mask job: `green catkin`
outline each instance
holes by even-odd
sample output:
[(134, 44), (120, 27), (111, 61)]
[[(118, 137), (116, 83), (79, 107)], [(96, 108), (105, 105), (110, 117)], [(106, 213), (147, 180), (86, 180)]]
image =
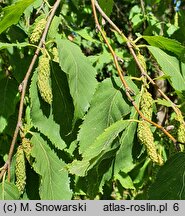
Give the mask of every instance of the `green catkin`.
[(22, 144), (23, 150), (28, 161), (30, 162), (31, 150), (32, 149), (31, 144), (29, 139), (25, 138), (22, 139)]
[(179, 17), (178, 12), (176, 12), (174, 18), (174, 25), (175, 27), (179, 27)]
[(137, 54), (137, 58), (140, 64), (145, 71), (147, 71), (146, 62), (145, 57), (139, 53)]
[(22, 194), (24, 190), (26, 182), (26, 173), (25, 160), (23, 148), (24, 147), (20, 146), (17, 148), (16, 159), (16, 165), (15, 169), (16, 179), (16, 185), (20, 193)]
[(40, 39), (44, 29), (47, 21), (45, 20), (47, 19), (43, 18), (37, 22), (33, 31), (30, 37), (30, 42), (34, 44), (36, 44), (39, 40)]
[(146, 88), (144, 88), (143, 91), (140, 102), (140, 107), (141, 111), (144, 115), (146, 118), (151, 120), (152, 119), (153, 105), (153, 100), (152, 95), (148, 92)]
[[(155, 144), (153, 134), (150, 128), (150, 124), (148, 122), (144, 121), (138, 123), (137, 135), (140, 142), (146, 147), (147, 153), (151, 160), (156, 163), (160, 165), (164, 164), (163, 163), (163, 160), (161, 156), (161, 155), (158, 154)], [(152, 119), (153, 105), (153, 99), (151, 95), (147, 90), (144, 86), (140, 102), (140, 109), (143, 114), (146, 118), (150, 120)]]
[(38, 68), (38, 81), (37, 83), (40, 94), (44, 101), (51, 105), (53, 97), (52, 92), (52, 91), (50, 83), (50, 66), (49, 59), (46, 55), (42, 55), (39, 59)]
[(148, 122), (144, 121), (138, 124), (137, 134), (140, 142), (146, 147), (148, 156), (149, 156), (152, 161), (160, 165), (164, 164), (163, 163), (162, 157), (157, 153), (156, 146), (155, 146), (153, 134), (150, 128), (150, 124)]
[[(176, 121), (178, 121), (177, 136), (177, 140), (182, 143), (185, 143), (185, 123), (182, 115), (180, 114), (176, 116)], [(184, 150), (184, 146), (181, 146), (181, 150), (183, 151)]]
[(53, 61), (57, 62), (58, 64), (59, 62), (59, 58), (58, 49), (55, 47), (53, 47), (52, 50), (53, 57)]
[(178, 137), (178, 141), (182, 143), (185, 143), (185, 127), (184, 123), (180, 123), (180, 125), (177, 132)]

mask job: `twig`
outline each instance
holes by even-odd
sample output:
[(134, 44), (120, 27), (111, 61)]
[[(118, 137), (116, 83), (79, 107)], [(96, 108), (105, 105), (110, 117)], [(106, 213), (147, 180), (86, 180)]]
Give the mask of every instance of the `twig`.
[(7, 161), (6, 162), (0, 174), (0, 180), (8, 168), (8, 181), (10, 181), (10, 168), (11, 160), (12, 158), (15, 145), (19, 131), (22, 124), (22, 117), (23, 113), (24, 99), (26, 92), (28, 81), (33, 69), (34, 65), (42, 47), (44, 46), (45, 42), (45, 41), (49, 27), (57, 9), (61, 1), (62, 0), (57, 0), (53, 6), (50, 14), (47, 21), (45, 28), (38, 46), (33, 57), (26, 74), (21, 84), (20, 84), (22, 87), (20, 105), (19, 103), (19, 108), (17, 124), (14, 133), (13, 138), (11, 143)]
[(122, 36), (124, 41), (126, 41), (126, 43), (134, 59), (140, 70), (142, 75), (146, 77), (149, 81), (157, 90), (161, 95), (164, 98), (171, 103), (173, 109), (177, 115), (181, 114), (181, 112), (176, 105), (170, 99), (156, 84), (151, 77), (147, 74), (145, 70), (140, 63), (135, 52), (133, 48), (138, 49), (138, 45), (137, 47), (133, 42), (134, 41), (129, 40), (124, 34), (110, 19), (104, 12), (101, 8), (96, 0), (93, 0), (94, 4), (99, 12), (105, 20), (107, 20), (112, 27)]
[[(134, 100), (131, 95), (132, 93), (132, 92), (129, 88), (129, 87), (124, 78), (123, 74), (120, 69), (116, 56), (116, 55), (113, 49), (109, 43), (105, 35), (105, 34), (101, 28), (101, 27), (98, 20), (96, 11), (95, 2), (97, 1), (91, 0), (93, 12), (95, 20), (96, 26), (100, 32), (106, 43), (113, 57), (116, 68), (118, 72), (118, 74), (122, 82), (125, 89), (126, 94), (128, 98), (131, 102), (134, 107), (140, 116), (143, 120), (148, 122), (156, 127), (161, 130), (175, 143), (173, 144), (177, 144), (177, 140), (164, 128), (156, 123), (146, 118), (143, 114), (139, 109), (135, 103)], [(144, 70), (143, 67), (142, 70)], [(127, 40), (128, 42), (128, 39)], [(134, 53), (135, 55), (135, 52)], [(141, 68), (141, 65), (140, 66)]]
[[(124, 17), (125, 15), (120, 9), (119, 6), (117, 5), (117, 3), (114, 3), (114, 5), (116, 8), (118, 12), (118, 14), (120, 13), (121, 16)], [(119, 16), (119, 15), (118, 16)]]
[(45, 3), (44, 0), (38, 9), (36, 13), (37, 16), (43, 8), (43, 7)]
[(144, 23), (143, 21), (144, 26), (143, 24), (144, 29), (146, 29), (146, 25), (145, 12), (145, 4), (143, 0), (140, 0), (141, 7), (144, 18)]
[(112, 21), (104, 12), (101, 8), (96, 0), (93, 0), (93, 3), (91, 4), (94, 4), (98, 11), (99, 11), (103, 18), (105, 18), (114, 29), (122, 36), (125, 41), (129, 41), (128, 40), (127, 38), (122, 31), (113, 23), (115, 22), (112, 22)]

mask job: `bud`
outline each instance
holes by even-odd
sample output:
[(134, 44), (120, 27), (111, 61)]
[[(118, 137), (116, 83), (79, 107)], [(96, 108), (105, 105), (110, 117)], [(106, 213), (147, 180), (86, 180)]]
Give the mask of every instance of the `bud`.
[(24, 152), (22, 146), (20, 146), (17, 148), (16, 159), (16, 165), (15, 169), (16, 179), (16, 185), (20, 193), (22, 194), (24, 190), (26, 182), (26, 170), (25, 163)]

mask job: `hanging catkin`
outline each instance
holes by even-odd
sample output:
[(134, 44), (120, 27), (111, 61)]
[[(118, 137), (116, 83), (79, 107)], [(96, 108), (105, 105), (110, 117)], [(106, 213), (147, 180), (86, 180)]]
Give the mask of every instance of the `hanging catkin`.
[(24, 152), (22, 146), (20, 146), (17, 148), (16, 157), (16, 165), (15, 169), (16, 179), (16, 185), (20, 193), (23, 193), (25, 187), (26, 181), (26, 170), (25, 163)]
[(53, 47), (52, 50), (53, 57), (53, 61), (57, 62), (58, 64), (59, 62), (59, 58), (58, 49), (55, 47)]
[(146, 61), (144, 56), (140, 54), (140, 51), (137, 55), (137, 58), (140, 64), (144, 70), (145, 72), (147, 70), (146, 65)]
[(185, 143), (185, 125), (184, 120), (182, 114), (180, 114), (176, 116), (176, 121), (178, 121), (179, 122), (177, 130), (177, 140), (182, 143)]
[(152, 119), (153, 105), (153, 100), (152, 95), (148, 92), (147, 88), (143, 88), (143, 91), (141, 96), (140, 105), (140, 109), (142, 113), (143, 113), (145, 117), (151, 120)]
[(23, 150), (28, 161), (30, 162), (31, 150), (31, 145), (30, 140), (24, 137), (22, 140), (22, 144)]
[[(163, 162), (161, 155), (158, 154), (155, 144), (153, 134), (150, 128), (150, 124), (148, 122), (144, 121), (138, 123), (137, 135), (140, 142), (144, 145), (145, 145), (147, 152), (148, 155), (152, 161), (162, 166)], [(140, 109), (143, 114), (147, 119), (151, 120), (152, 118), (153, 104), (153, 100), (151, 94), (148, 92), (146, 87), (144, 87), (143, 90), (140, 102)]]
[(49, 58), (44, 54), (39, 58), (38, 69), (38, 81), (37, 83), (40, 94), (44, 101), (51, 105), (53, 96), (50, 82), (51, 82), (50, 77), (50, 67)]
[(45, 20), (47, 19), (43, 18), (38, 21), (36, 21), (35, 25), (35, 29), (34, 27), (32, 34), (31, 32), (30, 41), (31, 43), (35, 44), (40, 41), (38, 40), (40, 39), (44, 29), (47, 21)]
[(144, 121), (138, 124), (137, 134), (139, 139), (142, 144), (146, 146), (148, 156), (149, 156), (152, 161), (160, 165), (164, 164), (163, 163), (163, 161), (160, 155), (157, 153), (156, 146), (155, 146), (153, 134), (150, 128), (150, 124), (148, 122)]

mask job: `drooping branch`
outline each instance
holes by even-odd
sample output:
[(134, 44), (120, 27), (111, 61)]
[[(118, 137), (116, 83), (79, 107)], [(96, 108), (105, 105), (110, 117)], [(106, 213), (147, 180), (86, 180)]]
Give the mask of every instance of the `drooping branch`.
[(179, 109), (162, 90), (156, 84), (152, 78), (148, 75), (138, 59), (136, 53), (135, 54), (134, 48), (138, 49), (137, 48), (137, 47), (133, 41), (129, 40), (119, 28), (105, 13), (101, 8), (96, 0), (93, 1), (95, 6), (101, 15), (116, 31), (121, 35), (123, 39), (126, 43), (128, 48), (129, 48), (130, 52), (134, 59), (137, 65), (140, 70), (142, 75), (146, 77), (150, 83), (154, 86), (164, 99), (165, 99), (171, 103), (172, 108), (177, 115), (181, 114), (181, 111)]
[(124, 34), (118, 28), (105, 14), (100, 7), (97, 2), (98, 1), (92, 0), (91, 0), (94, 17), (96, 25), (96, 27), (100, 32), (113, 57), (116, 68), (118, 72), (118, 74), (122, 82), (125, 89), (126, 94), (128, 98), (131, 102), (134, 107), (140, 116), (143, 120), (148, 122), (153, 125), (157, 128), (161, 130), (165, 134), (173, 141), (175, 145), (177, 144), (177, 140), (164, 128), (156, 123), (146, 118), (136, 105), (134, 100), (132, 96), (132, 92), (133, 92), (129, 87), (127, 83), (124, 78), (123, 74), (120, 68), (116, 55), (107, 38), (99, 23), (97, 16), (96, 9), (97, 6), (101, 12), (101, 14), (111, 24), (124, 38), (132, 54), (134, 54), (134, 58), (137, 62), (140, 69), (142, 73), (146, 73), (144, 69), (141, 65), (133, 49), (131, 44)]
[(25, 76), (22, 82), (19, 87), (19, 88), (21, 91), (21, 97), (19, 106), (18, 117), (16, 126), (13, 137), (10, 147), (8, 158), (5, 164), (1, 169), (0, 178), (1, 179), (8, 168), (8, 181), (10, 181), (10, 166), (16, 141), (19, 133), (19, 131), (22, 125), (22, 120), (24, 104), (24, 100), (27, 88), (28, 81), (32, 72), (34, 65), (37, 59), (40, 52), (41, 48), (45, 46), (45, 42), (48, 31), (52, 20), (59, 5), (61, 1), (62, 0), (56, 0), (56, 1), (51, 10), (51, 12), (47, 20), (47, 22), (41, 38), (38, 46), (33, 57)]

